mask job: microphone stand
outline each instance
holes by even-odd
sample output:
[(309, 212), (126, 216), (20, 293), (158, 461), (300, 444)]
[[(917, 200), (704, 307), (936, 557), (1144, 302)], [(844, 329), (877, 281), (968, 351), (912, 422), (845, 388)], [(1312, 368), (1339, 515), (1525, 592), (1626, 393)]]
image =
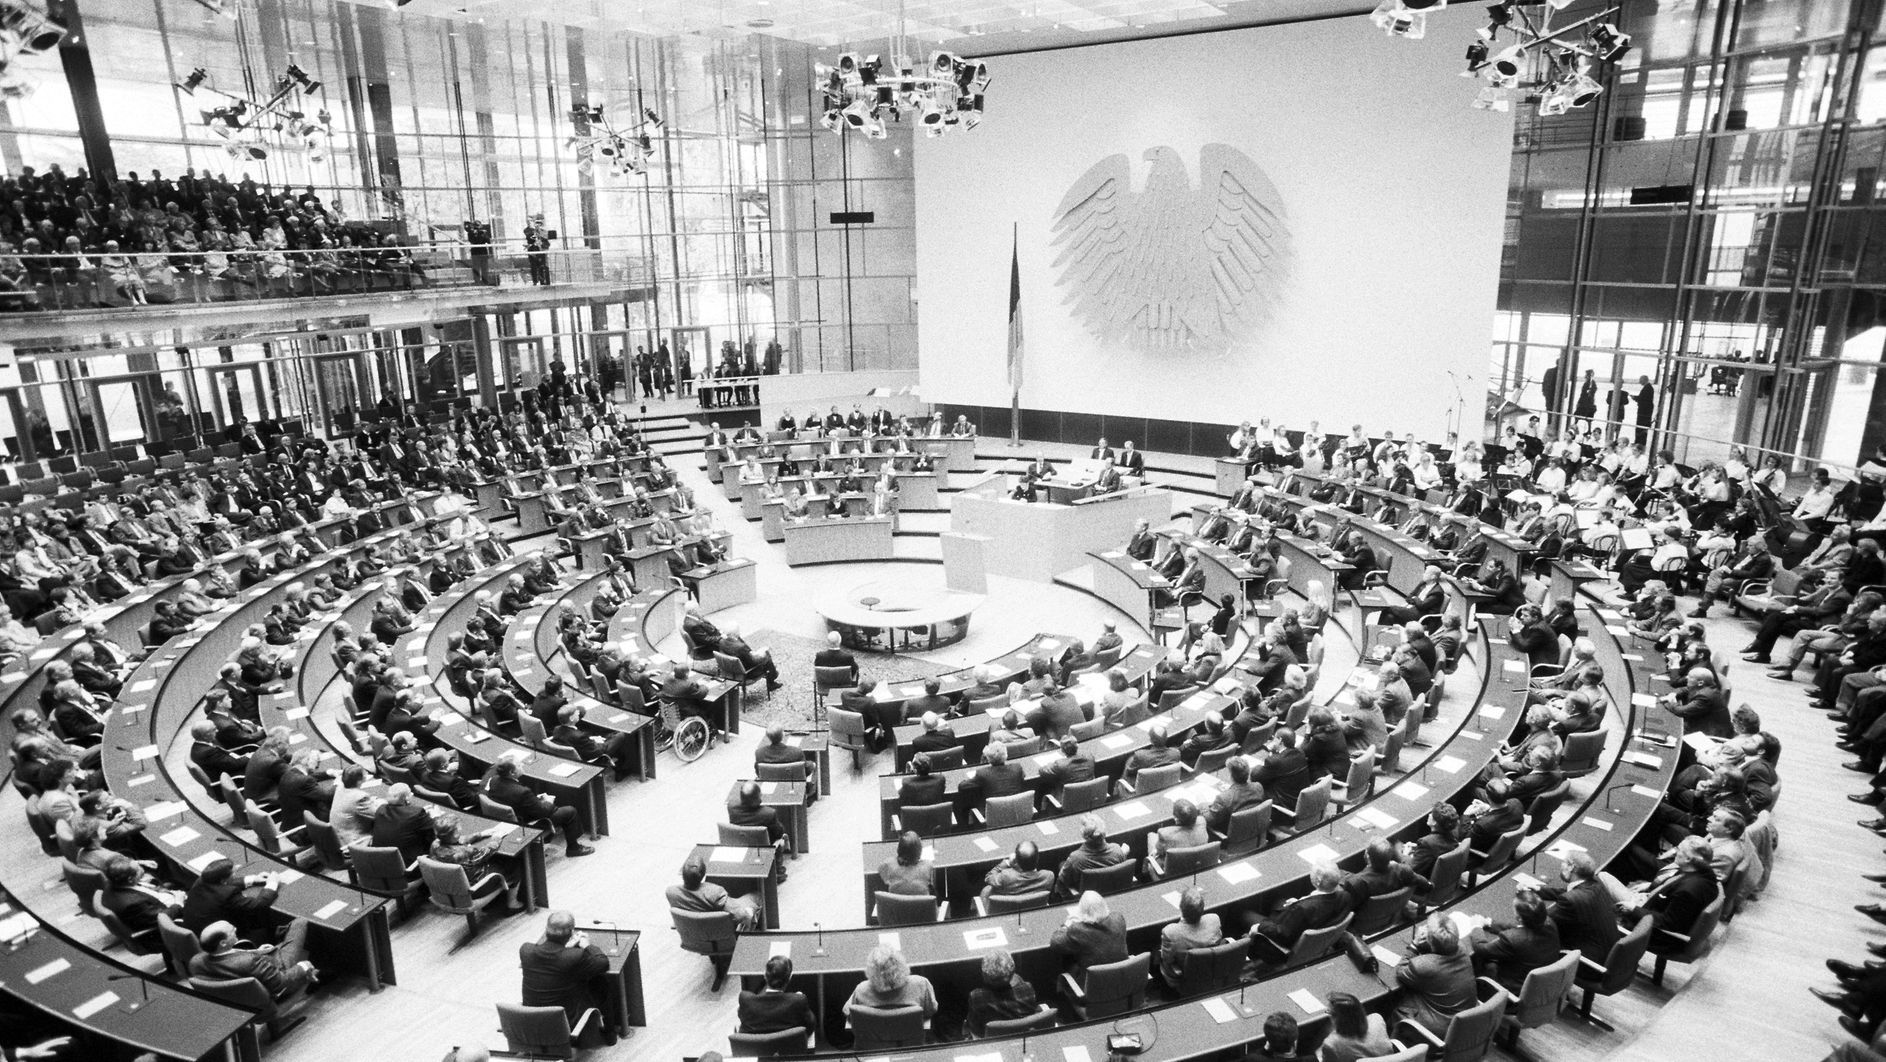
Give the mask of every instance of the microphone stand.
[(816, 935), (815, 947), (812, 953), (814, 957), (825, 957), (826, 953), (822, 941), (822, 923), (816, 922), (814, 923)]
[(106, 981), (111, 982), (127, 980), (135, 980), (140, 988), (140, 996), (138, 1000), (126, 1002), (122, 1008), (125, 1013), (135, 1013), (141, 1009), (149, 1003), (148, 986), (148, 979), (140, 973), (125, 973), (106, 976)]

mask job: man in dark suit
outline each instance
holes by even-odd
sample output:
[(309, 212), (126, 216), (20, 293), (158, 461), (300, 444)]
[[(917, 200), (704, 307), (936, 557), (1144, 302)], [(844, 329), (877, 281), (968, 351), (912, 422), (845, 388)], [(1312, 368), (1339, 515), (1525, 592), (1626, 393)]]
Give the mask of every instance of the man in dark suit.
[(1411, 885), (1418, 890), (1426, 890), (1429, 884), (1428, 880), (1397, 859), (1397, 851), (1392, 841), (1379, 837), (1370, 843), (1366, 851), (1366, 864), (1363, 869), (1345, 876), (1342, 881), (1342, 887), (1351, 893), (1358, 908), (1371, 899)]
[(1092, 757), (1083, 751), (1079, 740), (1071, 736), (1063, 736), (1060, 742), (1061, 757), (1041, 767), (1039, 775), (1046, 790), (1058, 791), (1069, 784), (1091, 780), (1096, 774), (1096, 764)]
[(576, 934), (573, 914), (559, 910), (548, 913), (542, 940), (520, 944), (519, 959), (522, 972), (522, 1003), (527, 1006), (561, 1006), (572, 1029), (577, 1029), (596, 1012), (588, 1027), (590, 1034), (580, 1046), (615, 1043), (615, 1032), (605, 1027), (597, 1007), (601, 994), (598, 979), (608, 971), (609, 961), (601, 949), (589, 943), (587, 934)]
[(1222, 834), (1227, 831), (1233, 813), (1246, 807), (1262, 803), (1266, 798), (1265, 788), (1251, 780), (1251, 759), (1235, 755), (1227, 762), (1226, 769), (1230, 783), (1215, 796), (1205, 813), (1206, 826), (1215, 833)]
[(952, 731), (943, 723), (943, 719), (935, 713), (927, 713), (921, 717), (922, 730), (910, 743), (912, 757), (934, 752), (943, 752), (958, 747), (958, 742)]
[(1144, 478), (1144, 457), (1142, 453), (1134, 448), (1132, 440), (1125, 440), (1117, 465), (1123, 475), (1140, 478)]
[[(227, 775), (233, 779), (242, 779), (245, 775), (248, 758), (231, 752), (216, 741), (216, 725), (205, 718), (193, 724), (191, 729), (192, 743), (189, 754), (191, 762), (201, 768), (213, 785), (221, 775)], [(219, 795), (212, 789), (212, 795)]]
[(204, 868), (186, 895), (179, 924), (199, 933), (218, 921), (230, 922), (249, 939), (274, 939), (275, 920), (269, 915), (278, 896), (280, 881), (275, 873), (234, 878), (234, 864), (226, 858), (219, 857)]
[(1687, 672), (1684, 688), (1664, 698), (1662, 703), (1670, 711), (1684, 720), (1685, 735), (1699, 733), (1716, 738), (1727, 739), (1733, 736), (1733, 728), (1726, 698), (1713, 671), (1705, 667), (1696, 667)]
[(1022, 765), (1009, 762), (1007, 745), (992, 742), (985, 747), (983, 764), (978, 767), (969, 779), (964, 780), (958, 787), (958, 808), (967, 822), (971, 809), (985, 807), (988, 799), (1016, 794), (1029, 790), (1026, 775)]
[(800, 749), (787, 743), (784, 728), (778, 724), (772, 724), (766, 731), (767, 740), (755, 751), (755, 767), (764, 764), (784, 765), (797, 764), (803, 767), (809, 800), (817, 798), (818, 778), (816, 762), (805, 757)]
[(419, 856), (428, 853), (435, 834), (433, 823), (426, 811), (414, 800), (411, 787), (403, 782), (389, 786), (383, 804), (374, 814), (371, 834), (373, 845), (380, 847), (394, 847), (400, 851), (402, 859), (409, 864)]
[(1142, 562), (1150, 561), (1156, 549), (1158, 539), (1151, 533), (1149, 522), (1143, 518), (1136, 523), (1135, 531), (1125, 546), (1125, 552), (1131, 559)]
[(807, 1035), (805, 1049), (810, 1051), (817, 1022), (804, 993), (789, 990), (793, 969), (792, 959), (784, 955), (773, 955), (766, 961), (763, 988), (758, 992), (742, 990), (739, 997), (737, 1015), (739, 1031), (746, 1034), (772, 1033), (797, 1028), (804, 1030)]
[(1473, 850), (1487, 852), (1501, 835), (1525, 822), (1525, 815), (1521, 802), (1513, 797), (1498, 802), (1474, 801), (1463, 814), (1462, 820)]
[(738, 625), (731, 622), (722, 630), (716, 650), (739, 660), (746, 674), (761, 674), (765, 676), (768, 690), (772, 691), (781, 688), (777, 667), (769, 650), (755, 651), (744, 638)]
[(1131, 855), (1126, 845), (1109, 843), (1105, 823), (1098, 815), (1090, 813), (1081, 817), (1082, 845), (1069, 854), (1063, 861), (1056, 880), (1056, 896), (1063, 898), (1078, 896), (1084, 888), (1083, 875), (1087, 870), (1107, 868), (1130, 859)]
[(293, 829), (304, 824), (304, 814), (312, 814), (317, 820), (325, 822), (329, 819), (335, 784), (333, 778), (319, 766), (319, 756), (313, 749), (305, 747), (292, 756), (277, 785), (277, 798), (282, 811), (284, 828)]
[(840, 634), (835, 631), (827, 634), (827, 647), (819, 651), (814, 658), (814, 666), (824, 668), (845, 668), (850, 679), (855, 682), (859, 676), (859, 667), (853, 654), (843, 648)]
[(605, 738), (592, 734), (581, 726), (586, 710), (582, 704), (566, 704), (557, 711), (557, 724), (550, 734), (551, 740), (570, 748), (586, 763), (612, 767), (615, 781), (623, 781), (633, 773), (634, 765), (631, 750), (631, 736), (621, 733), (611, 733)]
[(275, 1002), (292, 999), (320, 980), (316, 971), (308, 960), (305, 941), (308, 923), (301, 918), (290, 923), (278, 945), (246, 948), (240, 947), (236, 927), (227, 921), (216, 922), (202, 930), (199, 939), (200, 953), (189, 961), (190, 975), (216, 980), (257, 979)]
[(1295, 732), (1287, 728), (1280, 728), (1274, 734), (1268, 746), (1267, 753), (1251, 777), (1252, 781), (1262, 786), (1271, 798), (1287, 806), (1294, 806), (1303, 789), (1311, 780), (1307, 757), (1296, 745)]
[(737, 802), (728, 808), (728, 823), (737, 826), (759, 827), (765, 829), (768, 840), (776, 850), (775, 876), (780, 882), (786, 879), (785, 864), (791, 853), (791, 840), (776, 809), (765, 805), (760, 785), (757, 781), (748, 780), (740, 784)]
[(528, 824), (546, 820), (563, 832), (566, 843), (566, 854), (571, 857), (587, 856), (595, 850), (581, 841), (582, 830), (575, 808), (555, 805), (530, 789), (520, 781), (517, 760), (505, 754), (490, 768), (484, 780), (484, 796), (509, 808), (521, 823)]
[(1332, 863), (1320, 862), (1311, 865), (1310, 874), (1313, 892), (1287, 902), (1270, 916), (1253, 924), (1249, 935), (1252, 959), (1262, 965), (1282, 965), (1304, 932), (1332, 926), (1353, 910), (1355, 903), (1352, 894), (1341, 887), (1343, 873)]
[(1384, 608), (1381, 618), (1383, 623), (1403, 624), (1417, 621), (1421, 616), (1439, 613), (1443, 610), (1446, 600), (1442, 570), (1431, 564), (1424, 568), (1422, 579), (1407, 595), (1407, 605)]
[(417, 776), (419, 784), (430, 790), (447, 795), (453, 805), (461, 811), (478, 812), (480, 808), (475, 787), (458, 770), (458, 763), (450, 749), (437, 748), (426, 753), (424, 769)]
[(1514, 904), (1517, 922), (1492, 922), (1473, 934), (1472, 958), (1477, 975), (1492, 977), (1516, 999), (1529, 972), (1559, 960), (1561, 944), (1556, 924), (1551, 920), (1547, 904), (1535, 894), (1522, 891), (1515, 896)]
[(926, 756), (919, 756), (912, 761), (912, 774), (899, 785), (899, 808), (920, 807), (934, 805), (945, 801), (947, 793), (945, 780), (934, 775), (929, 760)]

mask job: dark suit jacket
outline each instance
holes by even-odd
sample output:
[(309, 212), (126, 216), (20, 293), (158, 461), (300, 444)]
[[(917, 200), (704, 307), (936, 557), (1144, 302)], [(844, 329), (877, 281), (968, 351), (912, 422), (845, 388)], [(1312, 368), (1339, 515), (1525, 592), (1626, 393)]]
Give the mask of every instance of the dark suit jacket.
[(944, 802), (946, 798), (946, 787), (944, 779), (940, 776), (933, 775), (926, 777), (910, 776), (899, 786), (899, 807), (926, 806)]
[[(1656, 917), (1656, 929), (1688, 934), (1703, 911), (1719, 894), (1720, 886), (1712, 872), (1706, 870), (1700, 872), (1686, 871), (1679, 874), (1672, 880), (1653, 888), (1653, 893), (1646, 901), (1644, 911)], [(1652, 933), (1651, 950), (1681, 950), (1681, 944)]]
[(428, 852), (435, 835), (433, 824), (427, 812), (415, 802), (403, 805), (385, 804), (375, 813), (371, 833), (373, 846), (397, 848), (407, 863)]
[(1303, 788), (1312, 782), (1307, 759), (1301, 748), (1291, 748), (1268, 756), (1261, 767), (1253, 773), (1251, 780), (1263, 786), (1273, 799), (1283, 802), (1286, 806), (1294, 806)]
[(818, 1027), (805, 994), (795, 991), (768, 991), (758, 992), (742, 991), (739, 997), (737, 1015), (739, 1031), (750, 1034), (776, 1032), (797, 1027), (805, 1029), (809, 1034)]
[(1541, 894), (1551, 901), (1550, 913), (1559, 933), (1559, 941), (1562, 948), (1580, 950), (1584, 957), (1600, 964), (1605, 962), (1611, 949), (1621, 936), (1614, 903), (1599, 881), (1589, 880), (1568, 889), (1545, 889)]
[(1523, 926), (1504, 926), (1477, 939), (1474, 944), (1474, 959), (1476, 968), (1484, 972), (1488, 964), (1498, 964), (1497, 980), (1516, 993), (1532, 970), (1551, 964), (1560, 957), (1560, 938), (1555, 924), (1549, 921), (1542, 927), (1536, 930)]
[(257, 938), (271, 925), (265, 914), (277, 899), (275, 890), (267, 888), (247, 889), (233, 878), (219, 883), (198, 882), (188, 891), (180, 921), (181, 925), (196, 932), (219, 920), (229, 920), (244, 937)]
[(1124, 915), (1111, 913), (1100, 923), (1074, 922), (1055, 930), (1050, 941), (1051, 949), (1064, 957), (1069, 970), (1080, 976), (1088, 967), (1124, 960), (1128, 956), (1127, 934)]
[(561, 1006), (572, 1025), (580, 1021), (584, 1012), (595, 1005), (588, 982), (607, 971), (608, 957), (595, 945), (582, 949), (552, 944), (546, 941), (533, 941), (520, 945), (519, 956), (522, 973), (522, 1004), (529, 1006)]
[(1254, 931), (1287, 952), (1307, 930), (1324, 928), (1333, 925), (1354, 908), (1354, 897), (1347, 891), (1339, 888), (1327, 893), (1311, 893), (1288, 903), (1253, 927)]

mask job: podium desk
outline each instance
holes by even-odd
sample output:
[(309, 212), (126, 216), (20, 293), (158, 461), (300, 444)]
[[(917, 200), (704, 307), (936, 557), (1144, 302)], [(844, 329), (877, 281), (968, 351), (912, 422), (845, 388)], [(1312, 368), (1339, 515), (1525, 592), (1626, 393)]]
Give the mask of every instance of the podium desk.
[(589, 935), (591, 944), (602, 949), (608, 961), (608, 968), (598, 979), (602, 981), (605, 1022), (620, 1035), (626, 1035), (631, 1027), (646, 1027), (647, 1022), (639, 948), (640, 931), (620, 929), (612, 924), (597, 923), (579, 924), (578, 930)]
[(1054, 478), (1040, 480), (1038, 485), (1046, 488), (1048, 500), (1053, 503), (1067, 505), (1091, 496), (1093, 484), (1091, 481), (1071, 481)]
[(527, 536), (546, 533), (552, 529), (543, 492), (531, 492), (518, 495), (515, 499), (517, 508), (520, 530)]
[[(810, 849), (807, 816), (807, 788), (804, 782), (772, 781), (759, 781), (762, 806), (772, 808), (777, 812), (791, 842), (794, 855), (809, 853)], [(726, 805), (730, 810), (739, 804), (741, 788), (749, 778), (733, 782), (726, 796)]]
[(1095, 562), (1090, 569), (1094, 574), (1094, 593), (1130, 618), (1144, 630), (1151, 631), (1152, 592), (1167, 585), (1171, 582), (1144, 562), (1133, 560), (1122, 549), (1088, 553)]
[(1246, 477), (1246, 463), (1239, 458), (1219, 457), (1214, 460), (1216, 491), (1219, 495), (1228, 497), (1235, 494), (1242, 486)]
[(779, 927), (779, 905), (775, 866), (777, 854), (771, 846), (756, 848), (700, 844), (693, 847), (690, 858), (699, 857), (706, 865), (706, 880), (720, 885), (730, 893), (737, 895), (758, 895), (760, 908), (760, 928), (771, 930)]
[(575, 543), (577, 566), (586, 571), (602, 571), (605, 566), (605, 560), (612, 535), (609, 529), (604, 528), (590, 531), (576, 537)]
[(937, 472), (900, 472), (897, 477), (898, 507), (905, 510), (929, 510), (941, 508)]
[(757, 600), (757, 566), (750, 560), (735, 558), (710, 568), (695, 569), (683, 576), (684, 581), (692, 585), (703, 613), (711, 613)]
[(786, 522), (782, 528), (788, 566), (859, 560), (887, 560), (893, 557), (891, 517), (870, 517), (866, 518), (828, 518)]

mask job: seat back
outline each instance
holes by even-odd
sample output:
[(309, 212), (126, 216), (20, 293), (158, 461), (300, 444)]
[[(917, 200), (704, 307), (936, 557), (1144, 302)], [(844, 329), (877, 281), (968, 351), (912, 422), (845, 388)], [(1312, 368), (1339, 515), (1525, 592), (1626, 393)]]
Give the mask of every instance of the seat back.
[(542, 749), (548, 740), (547, 732), (542, 722), (534, 716), (524, 712), (519, 712), (517, 719), (524, 742), (534, 748)]
[(1006, 693), (997, 693), (987, 697), (970, 699), (966, 707), (966, 714), (971, 715), (985, 714), (991, 709), (1003, 707), (1009, 703)]
[(320, 819), (310, 810), (303, 810), (303, 817), (306, 836), (326, 869), (337, 871), (347, 866), (347, 853), (341, 844), (337, 833), (329, 823)]
[(1489, 999), (1453, 1015), (1448, 1024), (1441, 1052), (1435, 1062), (1477, 1062), (1486, 1057), (1505, 1010), (1508, 997), (1503, 993), (1496, 993)]
[(410, 890), (405, 861), (397, 848), (375, 846), (357, 843), (350, 847), (351, 864), (356, 882), (363, 888), (384, 893), (403, 894)]
[(224, 980), (192, 976), (186, 980), (193, 990), (255, 1013), (257, 1021), (265, 1021), (273, 1016), (275, 1009), (274, 1001), (260, 981), (252, 977)]
[(1443, 906), (1452, 902), (1459, 893), (1462, 880), (1470, 854), (1470, 841), (1462, 840), (1457, 847), (1438, 857), (1429, 876), (1431, 888), (1423, 903), (1430, 908)]
[(1527, 831), (1527, 825), (1523, 823), (1500, 835), (1490, 848), (1480, 865), (1480, 871), (1485, 872), (1495, 871), (1504, 866), (1513, 859), (1522, 840)]
[(746, 1033), (736, 1032), (729, 1035), (730, 1046), (735, 1057), (748, 1058), (763, 1058), (786, 1054), (799, 1054), (805, 1052), (809, 1031), (801, 1026), (767, 1033)]
[(695, 912), (671, 909), (671, 913), (683, 950), (710, 956), (731, 954), (736, 935), (733, 915), (725, 911)]
[(1568, 778), (1581, 777), (1595, 771), (1605, 747), (1606, 733), (1602, 729), (1571, 734), (1565, 739), (1559, 769)]
[(1613, 945), (1607, 958), (1603, 975), (1589, 989), (1597, 995), (1612, 995), (1631, 985), (1636, 977), (1637, 969), (1648, 949), (1650, 934), (1654, 926), (1654, 916), (1644, 914), (1633, 929)]
[(1713, 936), (1722, 918), (1725, 897), (1720, 893), (1699, 915), (1688, 933), (1689, 939), (1681, 950), (1662, 956), (1670, 961), (1693, 963), (1707, 956), (1713, 948)]
[(986, 799), (984, 813), (987, 827), (992, 828), (1021, 824), (1031, 821), (1034, 815), (1034, 793), (1027, 791)]
[(575, 1055), (567, 1014), (560, 1006), (527, 1006), (500, 1002), (496, 1004), (501, 1030), (506, 1039), (508, 1050), (517, 1054), (570, 1059)]
[(1322, 823), (1326, 817), (1333, 782), (1328, 776), (1306, 788), (1300, 793), (1292, 821), (1296, 830), (1300, 831), (1312, 828)]
[(1351, 803), (1358, 802), (1367, 795), (1370, 788), (1375, 762), (1372, 752), (1365, 751), (1352, 759), (1344, 783), (1344, 801)]
[(1219, 992), (1238, 984), (1243, 965), (1248, 957), (1248, 940), (1243, 937), (1234, 937), (1212, 947), (1195, 949), (1182, 953), (1179, 964), (1181, 978), (1176, 990), (1178, 995), (1185, 997)]
[(1070, 783), (1063, 787), (1061, 798), (1064, 813), (1072, 813), (1088, 811), (1098, 806), (1109, 798), (1112, 783), (1108, 776), (1102, 775), (1080, 782)]
[(929, 751), (921, 754), (925, 761), (933, 771), (944, 771), (959, 768), (965, 765), (965, 754), (962, 746), (954, 746), (949, 748)]
[[(1110, 723), (1111, 729), (1121, 729), (1137, 725), (1152, 717), (1147, 694), (1142, 691), (1134, 700), (1113, 717)], [(1108, 725), (1103, 722), (1103, 730)]]
[(99, 909), (96, 904), (96, 896), (104, 888), (105, 880), (102, 872), (76, 863), (68, 859), (62, 859), (61, 864), (62, 875), (69, 889), (74, 893), (81, 911), (88, 916), (97, 917)]
[(1162, 694), (1157, 706), (1157, 712), (1169, 712), (1182, 701), (1199, 690), (1197, 686), (1189, 686), (1180, 688), (1168, 690)]
[(833, 690), (851, 688), (854, 684), (850, 667), (842, 666), (814, 666), (815, 693), (820, 697)]
[(1288, 964), (1292, 966), (1319, 960), (1330, 952), (1344, 933), (1348, 931), (1356, 915), (1352, 912), (1347, 914), (1336, 924), (1323, 928), (1306, 930), (1299, 937), (1288, 958)]
[(1126, 860), (1106, 867), (1088, 867), (1081, 872), (1081, 889), (1094, 891), (1107, 895), (1122, 891), (1132, 886), (1135, 877), (1136, 865), (1132, 860)]
[(760, 763), (755, 765), (755, 777), (762, 782), (781, 782), (804, 783), (807, 778), (805, 767), (802, 763)]
[(1407, 1047), (1388, 1055), (1374, 1056), (1358, 1059), (1357, 1062), (1426, 1062), (1428, 1055), (1428, 1046), (1424, 1043), (1416, 1043), (1414, 1046)]
[(433, 904), (450, 913), (465, 914), (475, 910), (469, 879), (463, 866), (433, 859), (428, 856), (420, 856), (417, 861), (421, 876)]
[(1084, 1019), (1090, 1020), (1143, 1009), (1146, 999), (1151, 952), (1142, 952), (1117, 962), (1092, 966), (1086, 971), (1084, 983), (1085, 997)]
[(1166, 877), (1173, 878), (1193, 874), (1215, 866), (1220, 862), (1222, 855), (1221, 843), (1216, 840), (1199, 845), (1170, 849), (1166, 854)]
[(885, 1009), (866, 1006), (855, 1006), (849, 1016), (855, 1037), (854, 1050), (861, 1052), (923, 1045), (926, 1034), (926, 1019), (922, 1008), (912, 1005)]
[(1529, 972), (1522, 984), (1518, 999), (1512, 1003), (1507, 1016), (1513, 1018), (1522, 1029), (1542, 1027), (1554, 1021), (1565, 997), (1573, 986), (1581, 955), (1576, 949), (1564, 952), (1557, 961)]
[(514, 810), (509, 806), (496, 801), (483, 793), (477, 794), (481, 813), (486, 817), (509, 823), (517, 823), (518, 819)]
[(740, 660), (736, 657), (716, 650), (713, 654), (721, 679), (743, 686), (749, 681), (749, 676)]
[(719, 843), (724, 846), (755, 848), (769, 848), (772, 844), (765, 826), (739, 825), (728, 823), (717, 823)]
[(188, 970), (190, 961), (199, 953), (199, 943), (195, 934), (179, 925), (166, 913), (160, 912), (157, 918), (157, 925), (160, 939), (169, 958), (172, 969), (181, 972)]
[(1400, 917), (1414, 887), (1410, 885), (1375, 896), (1366, 901), (1355, 914), (1352, 930), (1359, 935), (1368, 936), (1386, 929)]
[(873, 894), (877, 925), (917, 925), (939, 921), (939, 912), (936, 899), (926, 894), (922, 895), (898, 894), (879, 890)]
[(1223, 769), (1231, 757), (1239, 753), (1238, 746), (1227, 746), (1201, 753), (1194, 765), (1195, 773), (1202, 776), (1214, 774)]
[(1224, 853), (1234, 856), (1242, 855), (1260, 849), (1267, 839), (1273, 811), (1273, 801), (1267, 800), (1235, 810), (1230, 816), (1223, 844)]
[(899, 812), (899, 820), (903, 829), (914, 831), (923, 837), (930, 837), (950, 829), (954, 822), (954, 805), (947, 801), (934, 804), (906, 807)]
[(829, 729), (829, 739), (832, 746), (852, 750), (868, 750), (869, 746), (866, 741), (863, 716), (857, 712), (834, 706), (826, 710)]
[(1134, 782), (1135, 791), (1142, 795), (1158, 791), (1175, 785), (1179, 782), (1183, 769), (1182, 764), (1176, 762), (1156, 767), (1148, 768), (1138, 772)]
[(1053, 1008), (1045, 1006), (1033, 1014), (1022, 1018), (990, 1020), (986, 1023), (984, 1036), (989, 1039), (1054, 1027), (1058, 1013)]
[(987, 906), (990, 914), (1011, 913), (1046, 906), (1051, 898), (1050, 890), (1043, 890), (1012, 895), (992, 894), (987, 898)]
[(1570, 794), (1570, 779), (1564, 779), (1554, 787), (1535, 796), (1528, 807), (1525, 835), (1538, 832), (1549, 824), (1552, 817)]

